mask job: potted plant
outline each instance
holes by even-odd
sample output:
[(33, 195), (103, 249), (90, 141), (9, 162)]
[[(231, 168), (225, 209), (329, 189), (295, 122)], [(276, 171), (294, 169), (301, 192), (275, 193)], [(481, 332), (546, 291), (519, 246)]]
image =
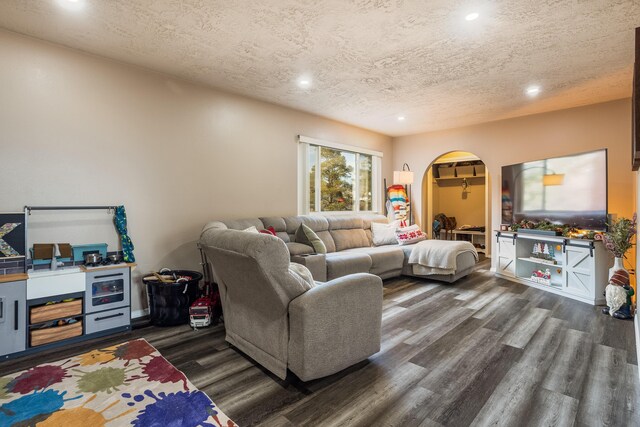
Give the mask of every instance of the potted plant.
[(634, 245), (634, 240), (637, 230), (637, 214), (634, 214), (631, 220), (623, 217), (617, 220), (612, 221), (607, 232), (603, 233), (603, 241), (607, 250), (613, 254), (615, 258), (614, 266), (609, 271), (610, 278), (616, 270), (624, 269), (623, 262), (623, 258), (626, 258), (625, 254)]

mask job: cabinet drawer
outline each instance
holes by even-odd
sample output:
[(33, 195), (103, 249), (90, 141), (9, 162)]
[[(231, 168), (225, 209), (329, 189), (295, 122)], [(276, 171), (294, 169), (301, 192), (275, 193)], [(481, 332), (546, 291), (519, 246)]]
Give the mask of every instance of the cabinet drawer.
[(35, 307), (30, 308), (30, 323), (32, 324), (44, 322), (51, 320), (69, 317), (83, 314), (82, 313), (83, 302), (81, 298), (76, 300), (67, 302), (62, 302), (54, 304)]
[(98, 313), (90, 314), (86, 316), (86, 333), (89, 334), (108, 330), (124, 326), (128, 326), (130, 323), (130, 307), (124, 307), (119, 309), (115, 309)]
[(74, 323), (62, 326), (57, 326), (48, 328), (38, 329), (30, 331), (30, 338), (31, 346), (33, 347), (58, 341), (82, 335), (82, 321), (80, 320)]

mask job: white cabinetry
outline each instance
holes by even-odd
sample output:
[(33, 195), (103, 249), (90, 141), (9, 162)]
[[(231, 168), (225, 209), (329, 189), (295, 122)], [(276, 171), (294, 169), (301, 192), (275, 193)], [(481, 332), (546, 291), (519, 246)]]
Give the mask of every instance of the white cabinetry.
[[(496, 274), (514, 281), (595, 305), (605, 303), (604, 290), (607, 284), (609, 267), (614, 264), (612, 258), (600, 241), (569, 239), (558, 236), (505, 232), (496, 232), (498, 257)], [(534, 276), (537, 271), (544, 272), (549, 278), (540, 280)], [(545, 259), (539, 258), (536, 249), (545, 248)]]
[(515, 277), (516, 243), (515, 233), (512, 235), (498, 236), (497, 241), (498, 245), (498, 259), (497, 272), (501, 275), (512, 278)]

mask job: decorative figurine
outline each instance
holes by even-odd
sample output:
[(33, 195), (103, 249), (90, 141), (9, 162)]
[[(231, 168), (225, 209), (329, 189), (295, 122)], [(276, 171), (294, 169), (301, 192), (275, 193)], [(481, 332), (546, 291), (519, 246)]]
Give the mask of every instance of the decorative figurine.
[(631, 298), (634, 294), (634, 290), (630, 285), (630, 279), (629, 274), (626, 270), (620, 269), (614, 272), (605, 290), (606, 301), (608, 307), (603, 308), (602, 311), (604, 314), (608, 314), (618, 319), (628, 319), (632, 318), (631, 311)]

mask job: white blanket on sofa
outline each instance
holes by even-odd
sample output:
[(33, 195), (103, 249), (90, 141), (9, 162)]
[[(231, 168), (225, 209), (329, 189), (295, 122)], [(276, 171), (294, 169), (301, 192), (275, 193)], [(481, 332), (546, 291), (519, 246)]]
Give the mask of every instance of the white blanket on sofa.
[(408, 263), (413, 265), (413, 273), (422, 275), (431, 274), (455, 274), (457, 267), (456, 259), (459, 254), (465, 252), (472, 252), (477, 262), (478, 256), (476, 249), (470, 242), (462, 241), (438, 240), (427, 240), (419, 242), (415, 245), (409, 257)]

